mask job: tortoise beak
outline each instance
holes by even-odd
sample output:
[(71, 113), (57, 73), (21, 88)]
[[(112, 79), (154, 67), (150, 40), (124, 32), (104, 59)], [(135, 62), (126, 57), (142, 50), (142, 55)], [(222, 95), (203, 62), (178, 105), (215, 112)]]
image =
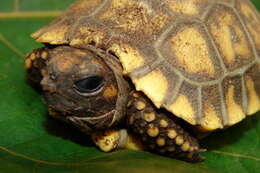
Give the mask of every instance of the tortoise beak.
[(116, 118), (115, 116), (116, 110), (113, 110), (100, 116), (94, 117), (86, 117), (72, 116), (68, 116), (66, 117), (67, 121), (68, 121), (76, 126), (80, 129), (84, 131), (90, 132), (88, 131), (96, 130), (107, 129), (114, 125)]
[(95, 130), (99, 130), (106, 129), (114, 125), (116, 120), (116, 110), (113, 110), (109, 112), (102, 115), (96, 117), (84, 116), (78, 116), (68, 113), (64, 115), (63, 114), (63, 113), (58, 112), (51, 108), (49, 108), (49, 115), (55, 118), (69, 123), (75, 126), (84, 132), (89, 133)]

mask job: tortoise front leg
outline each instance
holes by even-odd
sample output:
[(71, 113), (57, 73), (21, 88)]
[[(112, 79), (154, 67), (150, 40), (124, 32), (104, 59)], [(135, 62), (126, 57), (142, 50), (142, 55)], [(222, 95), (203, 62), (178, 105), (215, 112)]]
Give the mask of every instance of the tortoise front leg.
[(137, 92), (133, 92), (130, 96), (130, 99), (128, 105), (127, 117), (128, 121), (128, 125), (130, 129), (141, 137), (141, 140), (146, 149), (149, 151), (160, 154), (165, 156), (177, 158), (190, 161), (197, 161), (203, 158), (198, 154), (205, 151), (204, 149), (200, 149), (198, 141), (187, 132), (181, 127), (173, 121), (175, 120), (168, 118), (173, 115), (168, 115), (164, 112), (155, 108), (150, 101), (143, 95)]
[(47, 61), (48, 61), (49, 57), (48, 49), (46, 48), (40, 48), (32, 51), (31, 53), (27, 54), (25, 61), (25, 66), (27, 73), (28, 80), (32, 86), (39, 90), (41, 90), (41, 86), (40, 83), (42, 80), (44, 73), (46, 73), (45, 69)]
[(105, 130), (94, 132), (91, 135), (92, 139), (96, 145), (101, 151), (106, 152), (110, 152), (119, 149), (125, 149), (143, 151), (144, 149), (144, 147), (141, 142), (139, 138), (125, 129), (107, 129), (109, 130)]

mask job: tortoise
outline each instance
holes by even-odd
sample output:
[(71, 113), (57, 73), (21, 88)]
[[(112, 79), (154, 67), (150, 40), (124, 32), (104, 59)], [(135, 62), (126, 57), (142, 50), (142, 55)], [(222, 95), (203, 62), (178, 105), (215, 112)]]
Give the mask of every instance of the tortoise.
[(51, 116), (74, 125), (90, 136), (100, 149), (106, 152), (119, 148), (125, 148), (139, 150), (144, 150), (170, 157), (191, 160), (197, 160), (201, 158), (200, 153), (206, 151), (199, 146), (197, 132), (206, 133), (226, 128), (238, 123), (249, 115), (256, 113), (260, 108), (260, 15), (249, 0), (117, 0), (80, 0), (72, 4), (58, 19), (34, 33), (32, 37), (46, 46), (34, 50), (26, 56), (25, 65), (29, 81), (43, 93), (43, 97)]

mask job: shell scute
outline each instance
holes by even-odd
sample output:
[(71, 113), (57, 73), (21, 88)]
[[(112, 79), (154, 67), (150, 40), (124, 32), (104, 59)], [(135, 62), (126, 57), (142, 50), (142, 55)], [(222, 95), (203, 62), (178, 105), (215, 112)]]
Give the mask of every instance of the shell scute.
[(205, 127), (209, 127), (209, 128), (205, 130), (219, 129), (217, 128), (223, 128), (223, 124), (226, 124), (226, 122), (224, 114), (222, 110), (221, 98), (222, 96), (220, 92), (220, 88), (218, 84), (215, 85), (202, 87), (202, 95), (201, 99), (202, 105), (201, 110), (202, 108), (202, 116), (200, 120), (200, 124)]
[(172, 29), (160, 46), (160, 51), (163, 56), (172, 66), (180, 71), (186, 77), (195, 81), (204, 81), (215, 80), (221, 77), (223, 73), (215, 51), (208, 38), (208, 36), (202, 26), (196, 23), (185, 22), (187, 23), (182, 23)]
[(254, 56), (252, 48), (249, 40), (239, 19), (233, 11), (232, 9), (227, 7), (223, 5), (216, 5), (209, 14), (206, 20), (206, 22), (209, 31), (223, 59), (225, 65), (228, 71), (232, 71), (242, 67), (248, 64), (253, 60), (254, 60)]
[(168, 106), (166, 106), (166, 109), (172, 112), (177, 116), (180, 117), (191, 124), (194, 125), (198, 124), (199, 110), (199, 104), (198, 100), (199, 96), (198, 89), (197, 87), (190, 84), (186, 82), (183, 82), (180, 88), (177, 96), (173, 103)]
[(127, 33), (135, 36), (138, 35), (146, 36), (148, 39), (151, 35), (155, 35), (159, 33), (170, 21), (170, 16), (166, 13), (161, 12), (163, 11), (157, 11), (151, 7), (151, 4), (145, 1), (139, 1), (119, 0), (111, 0), (110, 7), (101, 14), (98, 18), (109, 27), (120, 32), (127, 32)]
[(260, 79), (259, 81), (260, 73), (260, 63), (257, 63), (248, 70), (245, 74), (245, 80), (247, 92), (248, 98), (248, 105), (247, 114), (250, 115), (256, 113), (259, 109), (260, 111)]
[(260, 55), (260, 34), (259, 36), (260, 30), (260, 17), (256, 9), (251, 5), (249, 0), (237, 0), (236, 3), (237, 8), (239, 13), (243, 20), (248, 30), (248, 31), (253, 39), (254, 42), (257, 49), (258, 55)]
[(240, 76), (229, 77), (225, 78), (222, 84), (223, 88), (223, 92), (227, 114), (227, 125), (230, 126), (239, 122), (243, 119), (245, 118), (244, 101), (246, 100), (243, 98), (242, 83), (242, 76), (238, 75)]
[(209, 0), (173, 0), (168, 2), (168, 6), (172, 11), (175, 15), (183, 16), (196, 17), (204, 13), (205, 9), (209, 4)]

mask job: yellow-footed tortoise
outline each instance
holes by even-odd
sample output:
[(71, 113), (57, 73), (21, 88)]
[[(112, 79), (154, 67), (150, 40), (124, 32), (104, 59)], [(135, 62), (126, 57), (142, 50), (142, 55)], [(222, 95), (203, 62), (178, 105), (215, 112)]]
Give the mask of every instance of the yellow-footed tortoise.
[(199, 159), (199, 153), (205, 150), (200, 148), (197, 140), (194, 136), (194, 129), (207, 132), (231, 126), (260, 110), (260, 15), (249, 0), (80, 0), (71, 5), (62, 16), (32, 35), (37, 41), (45, 44), (44, 48), (37, 49), (28, 54), (25, 63), (29, 80), (35, 85), (40, 87), (51, 116), (65, 121), (74, 125), (86, 133), (91, 135), (96, 144), (104, 151), (110, 151), (116, 148), (123, 148), (142, 149), (171, 157), (193, 160)]

